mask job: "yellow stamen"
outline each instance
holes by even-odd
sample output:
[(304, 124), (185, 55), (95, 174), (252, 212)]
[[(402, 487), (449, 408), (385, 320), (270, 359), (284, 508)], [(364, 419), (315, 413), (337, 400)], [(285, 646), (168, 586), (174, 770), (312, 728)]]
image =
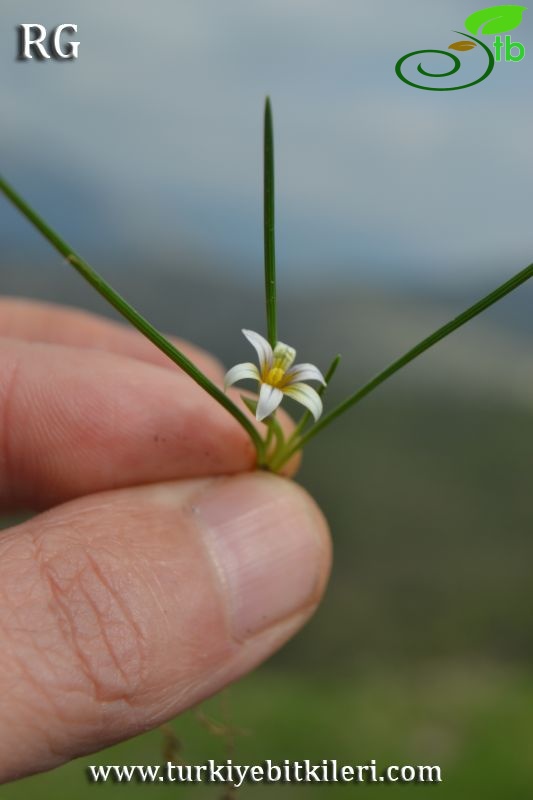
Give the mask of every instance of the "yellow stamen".
[(261, 378), (263, 382), (268, 384), (273, 387), (282, 389), (287, 382), (286, 373), (292, 364), (296, 355), (296, 351), (292, 348), (280, 342), (279, 341), (274, 349), (274, 357), (272, 366), (264, 368)]
[(283, 381), (285, 377), (285, 371), (281, 368), (277, 366), (273, 366), (267, 373), (264, 378), (264, 382), (270, 385), (278, 388)]

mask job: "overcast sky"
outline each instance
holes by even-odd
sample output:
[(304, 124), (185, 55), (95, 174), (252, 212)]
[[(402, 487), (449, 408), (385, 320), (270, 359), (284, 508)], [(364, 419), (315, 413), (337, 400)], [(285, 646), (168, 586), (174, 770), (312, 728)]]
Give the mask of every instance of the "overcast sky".
[[(455, 92), (425, 92), (405, 86), (393, 73), (397, 58), (415, 49), (446, 48), (464, 28), (464, 19), (481, 4), (462, 0), (227, 0), (116, 0), (101, 4), (65, 0), (25, 0), (1, 0), (0, 19), (1, 171), (75, 244), (93, 259), (176, 261), (188, 253), (248, 276), (262, 263), (261, 116), (265, 93), (271, 94), (275, 116), (279, 268), (289, 281), (347, 276), (366, 281), (418, 281), (426, 285), (470, 283), (482, 276), (504, 276), (533, 260), (532, 137), (533, 8), (513, 35), (529, 48), (524, 62), (497, 65), (492, 76), (477, 87)], [(22, 22), (78, 23), (79, 59), (74, 62), (16, 62), (14, 26)], [(6, 250), (34, 252), (43, 246), (4, 203), (0, 207), (0, 237)], [(461, 55), (471, 72), (484, 56), (481, 49)]]

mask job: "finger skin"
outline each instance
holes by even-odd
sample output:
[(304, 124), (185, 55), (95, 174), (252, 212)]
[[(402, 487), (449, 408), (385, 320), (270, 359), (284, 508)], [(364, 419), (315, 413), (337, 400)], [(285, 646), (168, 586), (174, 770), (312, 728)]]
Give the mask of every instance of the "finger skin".
[(230, 478), (187, 481), (121, 490), (72, 501), (7, 532), (0, 541), (0, 780), (4, 781), (49, 768), (160, 724), (247, 672), (273, 652), (309, 618), (322, 595), (330, 567), (330, 542), (324, 518), (304, 491), (286, 479), (255, 473)]
[[(257, 453), (248, 435), (232, 417), (169, 360), (163, 358), (164, 370), (158, 360), (130, 358), (133, 351), (142, 356), (136, 336), (131, 339), (129, 331), (89, 316), (84, 325), (84, 315), (59, 309), (43, 311), (42, 322), (30, 330), (28, 314), (13, 313), (13, 303), (3, 304), (11, 309), (11, 322), (0, 316), (4, 329), (28, 337), (28, 342), (15, 338), (0, 338), (0, 509), (44, 508), (77, 496), (116, 487), (182, 477), (229, 474), (254, 468)], [(78, 341), (85, 341), (89, 330), (97, 329), (101, 345), (121, 342), (120, 334), (128, 334), (121, 343), (128, 357), (98, 349), (60, 346), (31, 340), (31, 336), (42, 333), (49, 322), (48, 336), (55, 339), (59, 330)], [(298, 455), (284, 469), (282, 474), (293, 475), (299, 464)], [(223, 374), (215, 362), (200, 354), (212, 373)], [(286, 433), (293, 428), (288, 416), (282, 412), (279, 419)], [(247, 415), (237, 392), (232, 393), (233, 399)], [(65, 315), (72, 314), (72, 325), (63, 324)], [(158, 352), (148, 342), (148, 353)], [(257, 423), (263, 437), (265, 427)]]
[(235, 473), (253, 468), (256, 456), (250, 437), (231, 416), (185, 374), (105, 352), (3, 339), (0, 343), (0, 506), (42, 508), (78, 496), (106, 489), (175, 478)]
[[(174, 370), (178, 369), (176, 365), (155, 346), (137, 331), (126, 324), (113, 322), (91, 313), (77, 309), (59, 305), (18, 298), (0, 297), (0, 337), (94, 349), (107, 351), (144, 361)], [(222, 382), (224, 370), (219, 361), (201, 349), (174, 337), (170, 337), (171, 341), (209, 377), (218, 384)]]

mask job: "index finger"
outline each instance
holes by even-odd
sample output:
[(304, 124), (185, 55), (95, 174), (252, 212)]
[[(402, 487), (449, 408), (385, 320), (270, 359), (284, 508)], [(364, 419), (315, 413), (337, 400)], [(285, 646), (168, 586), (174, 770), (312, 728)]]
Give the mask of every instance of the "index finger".
[(252, 469), (255, 463), (255, 449), (248, 435), (235, 419), (184, 373), (106, 352), (0, 338), (0, 508), (43, 508), (68, 499), (102, 490), (170, 479), (234, 473)]
[[(0, 337), (15, 338), (30, 342), (42, 342), (108, 351), (172, 369), (176, 368), (172, 361), (136, 330), (122, 323), (109, 320), (98, 315), (79, 309), (61, 305), (22, 298), (0, 297)], [(199, 369), (216, 382), (221, 382), (224, 372), (222, 365), (209, 353), (181, 339), (169, 337), (184, 354), (197, 365)]]

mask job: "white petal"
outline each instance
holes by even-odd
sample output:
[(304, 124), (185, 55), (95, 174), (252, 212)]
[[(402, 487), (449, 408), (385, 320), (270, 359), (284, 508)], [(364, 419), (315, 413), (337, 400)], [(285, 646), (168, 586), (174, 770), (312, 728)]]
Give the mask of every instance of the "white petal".
[(256, 413), (256, 418), (261, 421), (273, 413), (280, 404), (283, 398), (283, 391), (264, 383), (261, 387)]
[(289, 385), (298, 382), (310, 380), (317, 380), (325, 386), (326, 382), (320, 370), (314, 365), (308, 363), (296, 364), (288, 370), (286, 374), (286, 379), (289, 379)]
[(285, 388), (284, 393), (306, 407), (311, 412), (316, 422), (322, 414), (323, 407), (321, 398), (313, 388), (304, 383), (295, 383)]
[(246, 379), (251, 379), (259, 381), (260, 379), (259, 371), (255, 365), (251, 363), (241, 363), (231, 368), (226, 374), (224, 380), (224, 387), (225, 389), (237, 382)]
[(273, 360), (273, 351), (268, 341), (261, 335), (251, 330), (243, 329), (242, 332), (255, 349), (257, 353), (261, 372), (272, 367)]

